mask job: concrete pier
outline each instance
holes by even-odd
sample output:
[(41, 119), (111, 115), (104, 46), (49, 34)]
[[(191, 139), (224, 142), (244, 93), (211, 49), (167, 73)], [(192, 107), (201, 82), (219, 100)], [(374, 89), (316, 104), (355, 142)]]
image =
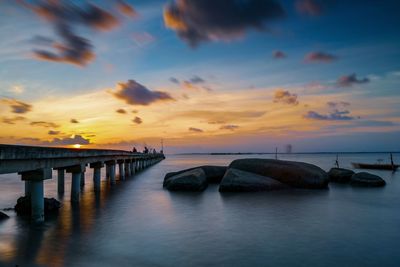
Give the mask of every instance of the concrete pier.
[(85, 185), (85, 169), (88, 164), (93, 169), (93, 182), (95, 191), (100, 191), (101, 175), (101, 168), (106, 167), (106, 172), (112, 185), (116, 183), (116, 164), (118, 164), (120, 177), (122, 181), (126, 176), (132, 176), (137, 172), (160, 161), (165, 158), (163, 154), (153, 154), (133, 153), (129, 151), (113, 150), (85, 149), (75, 149), (63, 148), (4, 145), (0, 144), (0, 174), (11, 173), (19, 173), (22, 179), (25, 183), (25, 196), (30, 198), (32, 210), (32, 221), (41, 223), (44, 219), (44, 184), (43, 180), (52, 178), (52, 169), (57, 171), (57, 190), (60, 195), (65, 191), (65, 173), (71, 173), (71, 202), (79, 202), (81, 189), (81, 185)]
[(63, 194), (65, 190), (65, 173), (64, 169), (57, 169), (57, 186), (58, 192), (59, 194)]

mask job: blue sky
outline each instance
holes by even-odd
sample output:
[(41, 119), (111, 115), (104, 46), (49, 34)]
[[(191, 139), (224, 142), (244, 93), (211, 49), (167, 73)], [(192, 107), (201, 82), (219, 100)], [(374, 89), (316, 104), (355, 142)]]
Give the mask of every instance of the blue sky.
[[(55, 22), (45, 19), (27, 7), (12, 1), (0, 1), (0, 96), (3, 100), (1, 109), (3, 120), (17, 115), (9, 109), (11, 99), (33, 105), (33, 110), (23, 114), (24, 118), (13, 124), (3, 123), (2, 143), (51, 144), (55, 138), (64, 139), (79, 135), (89, 140), (88, 135), (94, 135), (88, 143), (92, 146), (114, 146), (124, 148), (122, 144), (136, 143), (140, 145), (150, 143), (155, 146), (160, 138), (170, 139), (170, 145), (176, 152), (187, 152), (194, 148), (205, 150), (257, 149), (246, 137), (250, 134), (257, 136), (256, 140), (274, 139), (282, 143), (294, 143), (295, 147), (319, 151), (337, 149), (336, 145), (315, 140), (334, 136), (342, 150), (400, 149), (393, 138), (384, 138), (400, 132), (399, 86), (400, 82), (400, 38), (398, 32), (400, 4), (396, 1), (334, 1), (302, 0), (272, 1), (281, 7), (285, 14), (276, 19), (263, 17), (262, 24), (264, 29), (260, 31), (246, 24), (232, 34), (223, 32), (225, 28), (218, 24), (229, 12), (217, 9), (213, 1), (202, 0), (190, 1), (180, 0), (176, 1), (124, 1), (136, 11), (136, 16), (116, 15), (120, 24), (108, 31), (97, 30), (84, 24), (71, 24), (74, 34), (87, 39), (92, 46), (95, 59), (83, 65), (41, 60), (33, 55), (33, 51), (44, 47), (33, 40), (37, 36), (49, 37), (60, 43), (60, 38), (54, 30)], [(49, 136), (46, 129), (33, 129), (30, 123), (42, 116), (35, 107), (48, 103), (49, 111), (55, 100), (62, 105), (61, 99), (77, 98), (73, 109), (82, 112), (83, 122), (95, 120), (84, 115), (87, 105), (79, 101), (79, 95), (84, 100), (89, 94), (98, 95), (99, 112), (104, 112), (102, 126), (109, 120), (120, 122), (111, 129), (95, 124), (69, 126), (66, 113), (50, 115), (59, 125), (60, 136)], [(118, 83), (127, 83), (132, 79), (149, 90), (167, 92), (177, 101), (167, 102), (162, 101), (143, 106), (116, 99), (111, 92), (118, 89)], [(218, 130), (217, 126), (205, 123), (207, 118), (181, 116), (184, 112), (215, 109), (215, 113), (224, 110), (234, 112), (262, 110), (266, 114), (257, 118), (244, 118), (240, 121), (224, 121), (225, 124), (239, 126), (228, 132)], [(211, 39), (202, 41), (195, 47), (191, 47), (185, 39), (178, 36), (179, 30), (165, 22), (165, 14), (170, 6), (179, 6), (179, 2), (190, 4), (179, 11), (183, 22), (200, 32), (216, 36)], [(334, 111), (324, 104), (329, 101), (350, 102), (349, 106), (341, 107), (340, 111), (349, 111), (350, 121), (333, 120), (318, 121), (305, 115), (309, 110), (325, 116)], [(102, 104), (116, 109), (118, 105), (126, 109), (140, 110), (138, 114), (121, 119), (102, 110)], [(205, 16), (216, 11), (215, 25), (196, 24), (189, 18), (192, 14)], [(99, 8), (108, 12), (114, 12), (119, 1), (91, 1)], [(357, 136), (371, 136), (360, 144), (340, 146), (339, 132), (343, 140)], [(340, 77), (349, 77), (356, 73), (355, 79), (346, 86), (338, 86)], [(26, 129), (35, 140), (25, 140), (22, 134), (12, 134), (17, 129)], [(228, 19), (232, 21), (251, 21), (251, 12), (242, 19), (239, 14)], [(326, 57), (315, 60), (306, 60), (309, 53), (322, 53)], [(197, 76), (205, 82), (196, 84), (183, 83)], [(133, 116), (138, 116), (144, 121), (141, 125), (132, 125)], [(271, 56), (276, 51), (282, 51), (287, 57), (278, 59)], [(133, 126), (138, 136), (123, 137)], [(235, 147), (225, 142), (228, 138), (242, 143)], [(286, 100), (295, 94), (299, 102), (295, 105)], [(243, 5), (257, 5), (258, 0), (245, 0)], [(275, 146), (272, 140), (260, 149), (267, 150)], [(229, 6), (240, 7), (239, 1), (227, 1)], [(134, 92), (136, 87), (125, 92), (131, 97), (138, 97)], [(75, 1), (78, 6), (86, 8), (86, 1)], [(263, 127), (278, 129), (270, 132), (260, 131)], [(277, 99), (279, 90), (289, 93)], [(170, 77), (178, 78), (179, 84), (171, 83)], [(40, 5), (41, 1), (25, 1), (33, 5)], [(299, 129), (301, 138), (296, 132), (291, 135), (293, 128)], [(299, 5), (309, 7), (306, 11), (299, 9)], [(212, 32), (214, 25), (222, 32)], [(207, 12), (200, 13), (201, 3)], [(166, 119), (160, 113), (171, 120), (167, 126)], [(194, 133), (190, 128), (201, 129)], [(265, 5), (266, 10), (273, 6)], [(261, 101), (265, 101), (265, 110)]]

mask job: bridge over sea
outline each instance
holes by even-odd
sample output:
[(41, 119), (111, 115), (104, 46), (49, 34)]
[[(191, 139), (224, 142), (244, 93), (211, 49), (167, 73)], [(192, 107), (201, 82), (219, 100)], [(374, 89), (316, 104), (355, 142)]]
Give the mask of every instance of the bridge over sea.
[(96, 149), (85, 149), (63, 148), (8, 145), (0, 144), (0, 174), (14, 173), (18, 173), (25, 184), (25, 196), (29, 197), (31, 202), (31, 217), (33, 222), (44, 222), (44, 185), (43, 181), (47, 179), (52, 179), (52, 171), (57, 170), (57, 189), (60, 194), (64, 193), (65, 189), (65, 173), (71, 173), (71, 202), (79, 202), (80, 194), (80, 187), (84, 185), (85, 181), (85, 170), (88, 167), (93, 169), (93, 182), (95, 191), (100, 191), (101, 168), (106, 167), (106, 175), (109, 181), (112, 185), (116, 183), (116, 174), (117, 170), (121, 180), (134, 175), (138, 172), (165, 159), (164, 154), (160, 153), (151, 154), (139, 153), (134, 153), (129, 151)]

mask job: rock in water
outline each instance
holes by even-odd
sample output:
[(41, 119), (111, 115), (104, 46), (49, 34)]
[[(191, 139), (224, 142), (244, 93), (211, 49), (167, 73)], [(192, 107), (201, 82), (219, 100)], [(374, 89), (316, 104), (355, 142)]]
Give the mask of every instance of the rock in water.
[(202, 168), (197, 168), (191, 170), (180, 173), (169, 177), (164, 183), (164, 187), (171, 191), (202, 191), (206, 189), (208, 185), (205, 173)]
[[(31, 213), (31, 202), (29, 197), (24, 196), (19, 198), (18, 197), (17, 203), (14, 208), (18, 215), (27, 215), (29, 216)], [(45, 215), (57, 214), (58, 211), (61, 206), (60, 202), (53, 198), (44, 198), (44, 209)]]
[(205, 165), (203, 166), (195, 167), (183, 170), (176, 172), (171, 172), (166, 174), (164, 178), (164, 181), (163, 186), (165, 187), (167, 180), (171, 177), (194, 169), (198, 169), (199, 168), (203, 170), (207, 179), (208, 183), (220, 183), (228, 167), (224, 166), (219, 166)]
[(6, 219), (10, 218), (9, 217), (8, 215), (0, 211), (0, 221)]
[(376, 187), (385, 186), (386, 182), (380, 177), (376, 175), (371, 174), (366, 172), (359, 172), (361, 173), (356, 173), (352, 176), (350, 181), (351, 185), (360, 186), (372, 187)]
[(354, 173), (354, 171), (346, 169), (340, 168), (331, 168), (329, 172), (328, 173), (330, 181), (332, 182), (343, 183), (349, 183), (352, 176)]
[(268, 159), (239, 159), (233, 161), (228, 168), (233, 168), (253, 173), (272, 178), (292, 187), (303, 188), (316, 189), (327, 188), (329, 181), (328, 174), (320, 168), (311, 164), (301, 162), (287, 161)]
[(226, 172), (221, 182), (219, 189), (220, 192), (240, 192), (269, 191), (274, 190), (285, 189), (289, 187), (274, 179), (256, 174), (231, 168), (229, 168)]

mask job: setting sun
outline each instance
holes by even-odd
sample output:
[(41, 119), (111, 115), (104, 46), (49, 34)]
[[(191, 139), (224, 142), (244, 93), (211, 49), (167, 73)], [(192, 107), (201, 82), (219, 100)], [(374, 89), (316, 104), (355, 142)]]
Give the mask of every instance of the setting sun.
[(73, 147), (78, 149), (82, 147), (81, 146), (80, 144), (74, 144)]

